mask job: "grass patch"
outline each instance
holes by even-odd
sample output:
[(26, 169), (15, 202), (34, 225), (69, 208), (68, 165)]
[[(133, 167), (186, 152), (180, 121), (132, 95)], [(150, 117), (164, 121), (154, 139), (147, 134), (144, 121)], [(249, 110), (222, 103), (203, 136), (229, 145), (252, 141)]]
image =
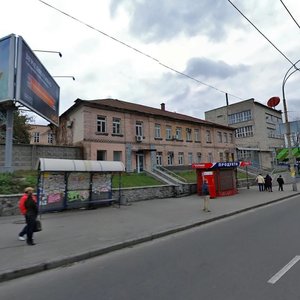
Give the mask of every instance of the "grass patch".
[(14, 194), (23, 193), (24, 189), (29, 186), (31, 186), (35, 188), (37, 184), (37, 171), (17, 171), (19, 172), (7, 173), (0, 173), (0, 194)]
[(186, 179), (187, 183), (195, 183), (197, 182), (197, 178), (196, 171), (194, 170), (189, 170), (187, 171), (177, 171), (173, 173), (175, 173), (181, 177), (185, 179)]
[[(162, 185), (162, 183), (156, 179), (150, 176), (145, 173), (123, 173), (121, 176), (121, 187), (123, 188), (132, 187), (149, 186)], [(119, 176), (113, 176), (112, 184), (113, 188), (118, 188), (119, 186)]]
[[(0, 194), (17, 194), (22, 193), (26, 187), (30, 186), (36, 189), (38, 176), (38, 171), (17, 171), (12, 173), (0, 173)], [(125, 173), (121, 175), (121, 187), (132, 187), (149, 186), (162, 185), (163, 183), (145, 173)], [(112, 184), (113, 188), (119, 188), (119, 176), (113, 176)]]

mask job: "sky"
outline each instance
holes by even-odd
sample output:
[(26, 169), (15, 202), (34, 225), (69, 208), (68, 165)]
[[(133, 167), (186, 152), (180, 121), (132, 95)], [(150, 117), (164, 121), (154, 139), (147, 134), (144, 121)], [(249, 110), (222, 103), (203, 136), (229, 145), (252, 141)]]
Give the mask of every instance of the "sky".
[[(31, 49), (62, 52), (61, 59), (57, 53), (34, 52), (52, 76), (74, 76), (75, 81), (68, 77), (54, 77), (60, 88), (59, 115), (71, 107), (76, 99), (90, 100), (112, 98), (153, 107), (160, 108), (160, 103), (165, 103), (166, 110), (184, 114), (203, 119), (205, 111), (226, 105), (226, 92), (230, 104), (252, 98), (265, 105), (272, 96), (282, 97), (282, 87), (283, 79), (290, 67), (300, 59), (300, 15), (300, 7), (297, 0), (284, 0), (283, 2), (297, 22), (292, 19), (280, 0), (250, 0), (244, 1), (233, 0), (231, 1), (270, 41), (265, 38), (226, 0), (87, 0), (83, 1), (71, 0), (11, 0), (1, 4), (0, 38), (12, 33), (22, 36)], [(300, 119), (300, 72), (296, 71), (286, 82), (285, 91), (290, 120)], [(49, 124), (45, 119), (35, 115), (35, 124)], [(276, 108), (283, 110), (282, 100)]]

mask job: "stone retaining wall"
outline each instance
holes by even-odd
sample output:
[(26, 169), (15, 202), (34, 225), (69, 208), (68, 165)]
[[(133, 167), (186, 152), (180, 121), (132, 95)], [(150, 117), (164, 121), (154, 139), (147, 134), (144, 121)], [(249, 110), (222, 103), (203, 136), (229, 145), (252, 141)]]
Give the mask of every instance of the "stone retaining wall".
[[(155, 199), (186, 196), (191, 194), (196, 193), (196, 184), (186, 184), (181, 187), (177, 186), (168, 186), (170, 185), (162, 186), (156, 186), (136, 188), (127, 188), (121, 189), (121, 203), (125, 204), (126, 203), (134, 202), (138, 201)], [(18, 202), (22, 194), (17, 194), (15, 195), (0, 195), (0, 216), (19, 215)], [(113, 190), (113, 198), (119, 198), (119, 190)]]

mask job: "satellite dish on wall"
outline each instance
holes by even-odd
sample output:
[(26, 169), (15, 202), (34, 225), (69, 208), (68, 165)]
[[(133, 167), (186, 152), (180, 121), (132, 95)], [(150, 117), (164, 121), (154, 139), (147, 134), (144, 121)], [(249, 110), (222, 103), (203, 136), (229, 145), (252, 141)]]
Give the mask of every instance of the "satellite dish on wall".
[(272, 108), (276, 107), (280, 102), (280, 98), (276, 96), (274, 97), (272, 97), (268, 100), (267, 105), (268, 106)]

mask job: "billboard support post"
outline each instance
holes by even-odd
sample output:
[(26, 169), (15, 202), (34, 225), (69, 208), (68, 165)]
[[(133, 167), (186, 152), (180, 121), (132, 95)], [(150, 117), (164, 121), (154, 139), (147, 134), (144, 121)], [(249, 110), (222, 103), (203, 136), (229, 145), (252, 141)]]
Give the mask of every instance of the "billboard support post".
[(6, 133), (5, 152), (5, 162), (4, 171), (8, 173), (10, 173), (13, 171), (12, 168), (12, 157), (13, 133), (13, 115), (14, 107), (12, 106), (7, 106), (6, 111)]

